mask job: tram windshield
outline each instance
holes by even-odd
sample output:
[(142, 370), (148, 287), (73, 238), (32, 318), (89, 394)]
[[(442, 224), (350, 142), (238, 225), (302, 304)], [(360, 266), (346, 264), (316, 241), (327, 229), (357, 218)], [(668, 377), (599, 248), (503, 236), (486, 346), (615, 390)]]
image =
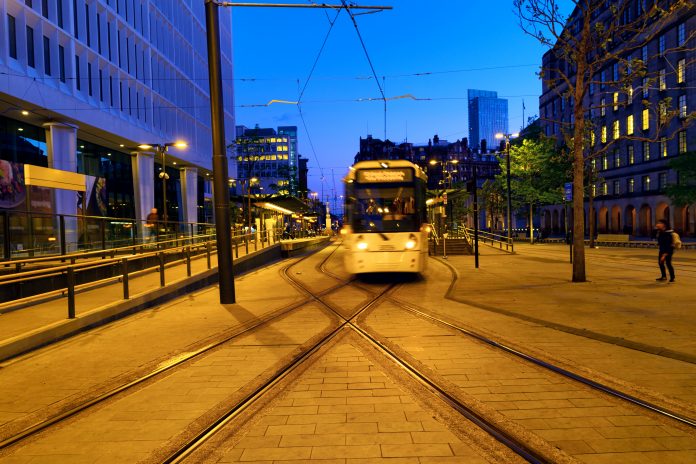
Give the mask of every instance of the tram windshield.
[(359, 187), (355, 189), (352, 203), (352, 227), (355, 232), (402, 232), (419, 230), (421, 220), (417, 209), (416, 194), (413, 187), (398, 187)]

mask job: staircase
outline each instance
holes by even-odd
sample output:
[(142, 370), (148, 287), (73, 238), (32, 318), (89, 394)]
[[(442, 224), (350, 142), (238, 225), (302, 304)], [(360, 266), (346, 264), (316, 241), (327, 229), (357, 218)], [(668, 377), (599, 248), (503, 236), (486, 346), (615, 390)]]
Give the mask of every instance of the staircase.
[[(472, 255), (473, 251), (472, 247), (465, 238), (453, 238), (451, 239), (446, 239), (446, 255)], [(429, 254), (435, 256), (443, 256), (444, 254), (442, 238), (436, 243), (432, 239), (429, 243)]]

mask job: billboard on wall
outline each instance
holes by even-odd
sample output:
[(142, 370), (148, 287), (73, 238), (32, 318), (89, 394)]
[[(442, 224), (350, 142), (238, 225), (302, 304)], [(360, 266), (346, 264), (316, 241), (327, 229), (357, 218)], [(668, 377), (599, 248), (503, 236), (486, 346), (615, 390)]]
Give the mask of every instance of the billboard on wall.
[[(47, 213), (55, 213), (55, 207), (52, 193), (55, 189), (76, 191), (77, 197), (77, 213), (86, 215), (99, 216), (105, 216), (108, 211), (108, 198), (105, 178), (85, 175), (20, 163), (16, 163), (5, 160), (0, 160), (0, 209), (18, 210)], [(30, 204), (27, 206), (27, 198)]]
[(24, 179), (24, 163), (16, 163), (4, 160), (0, 160), (0, 209), (17, 209), (24, 204), (26, 197), (26, 187)]

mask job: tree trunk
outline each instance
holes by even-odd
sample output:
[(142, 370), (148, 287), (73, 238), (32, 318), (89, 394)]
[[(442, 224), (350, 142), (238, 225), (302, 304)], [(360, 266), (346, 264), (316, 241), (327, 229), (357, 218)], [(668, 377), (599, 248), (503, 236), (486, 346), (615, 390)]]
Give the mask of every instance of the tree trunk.
[(529, 207), (529, 220), (530, 240), (530, 244), (534, 244), (534, 235), (533, 214), (533, 203), (530, 202)]

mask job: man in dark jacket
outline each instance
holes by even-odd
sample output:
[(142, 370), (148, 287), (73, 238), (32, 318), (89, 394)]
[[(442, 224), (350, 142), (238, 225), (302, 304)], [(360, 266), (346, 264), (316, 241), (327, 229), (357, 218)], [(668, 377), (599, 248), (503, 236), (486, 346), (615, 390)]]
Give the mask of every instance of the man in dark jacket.
[(658, 260), (661, 273), (661, 277), (655, 280), (659, 281), (663, 281), (667, 280), (665, 267), (668, 269), (670, 278), (669, 282), (675, 282), (675, 273), (672, 264), (672, 258), (674, 250), (673, 241), (673, 231), (669, 228), (666, 220), (661, 219), (657, 221), (656, 227), (657, 229), (657, 237), (659, 252), (659, 258)]

